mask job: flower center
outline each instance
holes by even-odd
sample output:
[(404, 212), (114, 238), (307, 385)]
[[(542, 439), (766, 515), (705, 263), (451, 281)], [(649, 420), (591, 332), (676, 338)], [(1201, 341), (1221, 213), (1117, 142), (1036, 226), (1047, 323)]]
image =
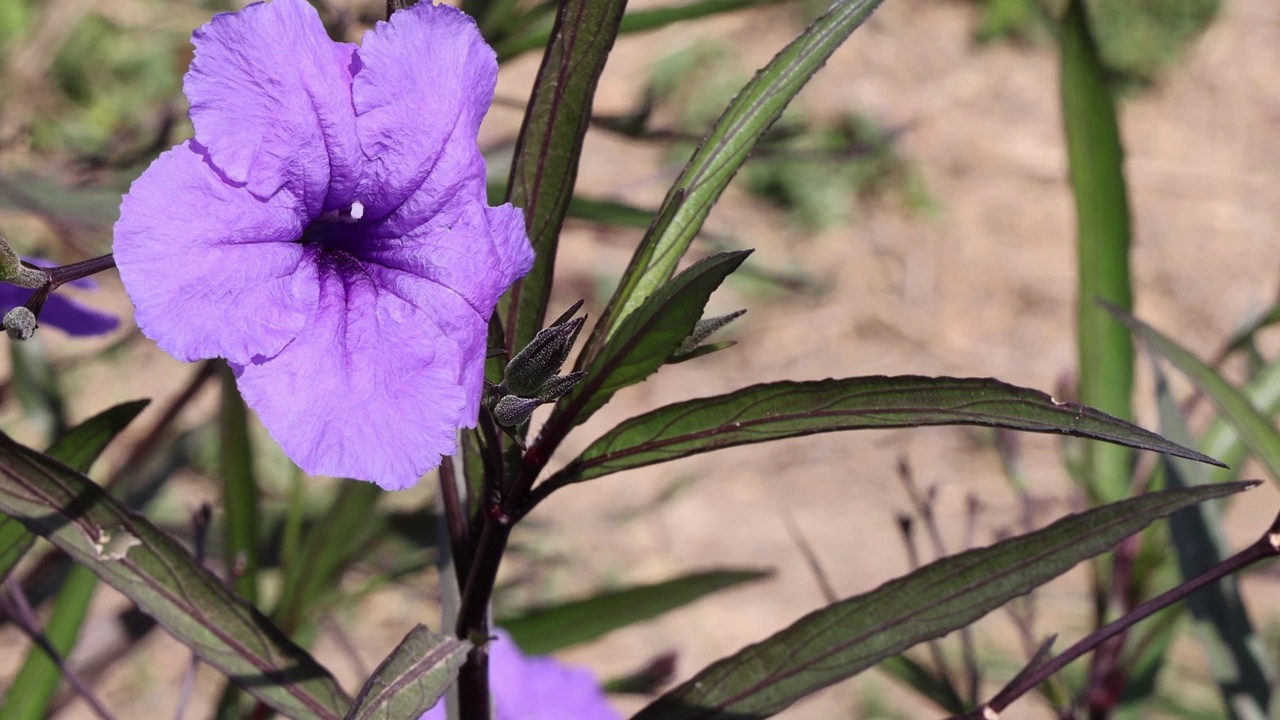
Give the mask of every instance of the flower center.
[(303, 232), (302, 237), (297, 241), (303, 244), (317, 243), (329, 249), (348, 250), (358, 244), (357, 240), (361, 233), (360, 222), (364, 216), (364, 205), (359, 201), (355, 201), (350, 206), (329, 211), (315, 218)]

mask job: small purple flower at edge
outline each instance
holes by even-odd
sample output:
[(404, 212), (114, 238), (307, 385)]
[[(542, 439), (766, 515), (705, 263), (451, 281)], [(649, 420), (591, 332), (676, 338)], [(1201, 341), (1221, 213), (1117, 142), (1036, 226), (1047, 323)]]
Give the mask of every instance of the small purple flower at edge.
[[(58, 328), (69, 335), (80, 337), (105, 334), (117, 328), (120, 321), (114, 316), (97, 310), (64, 295), (54, 293), (47, 298), (39, 315), (39, 325)], [(0, 282), (0, 317), (12, 309), (24, 305), (35, 291)], [(83, 279), (72, 282), (70, 286), (88, 289), (96, 286), (92, 281)], [(26, 261), (39, 267), (51, 267), (52, 264), (37, 258), (27, 257)]]
[[(524, 656), (504, 631), (498, 629), (490, 643), (490, 682), (496, 720), (620, 720), (620, 716), (609, 705), (601, 688), (589, 670), (565, 665), (548, 656)], [(446, 716), (445, 702), (441, 701), (418, 720), (443, 720)]]
[(360, 46), (330, 41), (315, 10), (303, 0), (275, 0), (216, 16), (192, 35), (197, 52), (184, 82), (196, 136), (162, 155), (136, 180), (123, 200), (112, 249), (142, 332), (183, 362), (224, 356), (235, 368), (240, 392), (284, 450), (305, 472), (370, 480), (388, 489), (406, 488), (456, 450), (456, 429), (475, 425), (480, 407), (488, 321), (501, 294), (532, 267), (533, 255), (518, 208), (487, 206), (484, 163), (476, 137), (496, 87), (497, 59), (470, 18), (452, 7), (420, 2), (366, 33)]

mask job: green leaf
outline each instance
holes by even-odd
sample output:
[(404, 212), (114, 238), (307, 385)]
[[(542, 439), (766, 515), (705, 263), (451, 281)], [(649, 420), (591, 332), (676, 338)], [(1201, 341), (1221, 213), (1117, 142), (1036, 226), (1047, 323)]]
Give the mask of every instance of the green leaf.
[[(698, 2), (635, 11), (625, 14), (620, 25), (619, 34), (628, 34), (656, 30), (675, 23), (704, 18), (759, 6), (781, 4), (790, 0), (702, 0)], [(526, 52), (544, 47), (549, 41), (553, 27), (550, 17), (540, 16), (537, 20), (523, 28), (517, 33), (498, 42), (495, 47), (500, 62), (504, 62)]]
[[(64, 434), (53, 443), (46, 453), (80, 472), (88, 472), (92, 464), (107, 446), (148, 404), (150, 400), (137, 400), (117, 405), (87, 420)], [(35, 537), (18, 521), (6, 516), (0, 518), (0, 580), (4, 580), (34, 543)]]
[(631, 260), (614, 295), (591, 333), (576, 369), (582, 369), (617, 331), (625, 318), (668, 281), (724, 189), (771, 125), (777, 120), (793, 98), (843, 41), (870, 16), (881, 0), (836, 0), (832, 7), (761, 69), (733, 100), (695, 152), (666, 197), (656, 219)]
[(558, 9), (555, 32), (546, 50), (516, 146), (506, 200), (524, 210), (525, 224), (536, 255), (533, 269), (500, 299), (497, 311), (506, 333), (504, 347), (513, 352), (527, 345), (542, 325), (550, 293), (559, 234), (573, 193), (585, 133), (588, 127), (595, 90), (625, 10), (625, 0), (563, 0)]
[(253, 470), (252, 449), (248, 431), (247, 409), (237, 387), (234, 373), (228, 365), (220, 363), (221, 396), (220, 429), (220, 467), (223, 483), (223, 502), (225, 514), (225, 556), (241, 570), (234, 582), (235, 589), (252, 604), (256, 604), (259, 563), (259, 505), (258, 490)]
[(856, 674), (913, 646), (969, 624), (1012, 599), (1026, 593), (1142, 529), (1153, 520), (1202, 501), (1243, 490), (1254, 482), (1156, 492), (1065, 517), (1044, 529), (935, 562), (872, 591), (822, 608), (768, 639), (713, 664), (638, 713), (632, 720), (692, 720), (760, 718), (776, 714), (810, 693)]
[[(117, 405), (87, 420), (64, 434), (48, 449), (48, 455), (63, 462), (76, 471), (86, 472), (114, 438), (148, 405), (149, 400), (138, 400)], [(11, 685), (0, 714), (2, 720), (40, 720), (48, 715), (48, 707), (61, 679), (61, 673), (54, 661), (41, 649), (33, 646)], [(76, 565), (59, 587), (52, 612), (44, 628), (44, 636), (60, 659), (65, 659), (73, 647), (87, 615), (91, 600), (98, 583), (97, 578), (85, 568)], [(0, 576), (5, 576), (32, 545), (35, 538), (18, 521), (6, 516), (0, 519)]]
[(363, 686), (345, 720), (396, 720), (419, 717), (433, 706), (452, 682), (470, 647), (470, 643), (448, 636), (432, 633), (424, 625), (417, 625), (383, 661)]
[(230, 591), (220, 579), (195, 562), (188, 552), (170, 537), (108, 495), (97, 484), (53, 460), (20, 445), (0, 433), (0, 510), (22, 521), (27, 528), (51, 542), (129, 598), (207, 662), (233, 678), (258, 699), (289, 717), (334, 719), (342, 717), (350, 702), (330, 674), (251, 606)]
[(870, 376), (859, 378), (802, 382), (787, 381), (751, 386), (730, 394), (681, 402), (629, 419), (592, 443), (582, 455), (534, 490), (539, 498), (566, 484), (592, 479), (614, 472), (672, 460), (717, 449), (824, 432), (845, 430), (942, 425), (979, 425), (1080, 436), (1174, 455), (1212, 464), (1220, 464), (1205, 455), (1170, 442), (1153, 433), (1077, 403), (1060, 402), (1039, 391), (1012, 386), (993, 379)]
[(56, 370), (47, 357), (42, 339), (38, 336), (23, 342), (10, 341), (11, 375), (9, 386), (21, 405), (24, 420), (33, 425), (46, 437), (55, 437), (63, 433), (66, 428), (65, 402), (58, 383)]
[[(1239, 467), (1244, 461), (1248, 452), (1237, 431), (1225, 418), (1217, 417), (1201, 436), (1198, 447), (1202, 452), (1219, 459), (1236, 469), (1219, 469), (1212, 471), (1211, 482), (1223, 482), (1237, 479), (1239, 472)], [(1243, 390), (1246, 399), (1266, 417), (1273, 418), (1280, 412), (1280, 359), (1261, 369), (1249, 382)]]
[[(1062, 62), (1061, 87), (1070, 176), (1077, 218), (1077, 313), (1080, 401), (1122, 419), (1131, 419), (1134, 361), (1132, 337), (1095, 303), (1099, 298), (1125, 309), (1132, 308), (1129, 261), (1130, 219), (1128, 198), (1123, 169), (1124, 158), (1115, 106), (1080, 0), (1070, 0), (1062, 28)], [(1086, 481), (1092, 496), (1107, 503), (1129, 495), (1131, 452), (1115, 445), (1092, 445), (1086, 449)]]
[(959, 714), (965, 711), (965, 704), (948, 678), (905, 654), (885, 658), (876, 668), (909, 687), (916, 693), (934, 703), (937, 707), (946, 712)]
[[(1267, 717), (1274, 674), (1265, 655), (1263, 642), (1256, 634), (1240, 597), (1237, 576), (1228, 576), (1217, 583), (1189, 596), (1187, 604), (1196, 620), (1201, 641), (1208, 656), (1208, 664), (1219, 687), (1227, 713), (1232, 720), (1253, 720)], [(1177, 555), (1182, 581), (1190, 580), (1211, 569), (1230, 555), (1219, 512), (1208, 503), (1170, 518), (1170, 532)], [(1190, 434), (1160, 370), (1155, 366), (1161, 432), (1170, 439), (1190, 443)], [(1207, 486), (1207, 480), (1204, 466), (1164, 456), (1162, 463), (1167, 484), (1171, 488)]]
[(1226, 419), (1238, 430), (1245, 445), (1268, 469), (1273, 479), (1280, 481), (1280, 435), (1267, 417), (1251, 404), (1248, 398), (1219, 374), (1175, 342), (1150, 326), (1114, 306), (1107, 306), (1108, 310), (1152, 348), (1181, 371), (1216, 404)]
[(590, 641), (622, 627), (656, 617), (718, 591), (770, 577), (772, 572), (756, 570), (715, 570), (695, 573), (654, 584), (638, 586), (612, 591), (547, 607), (533, 609), (517, 615), (498, 619), (495, 624), (505, 629), (521, 649), (530, 654), (547, 654), (581, 643)]
[(619, 389), (640, 382), (659, 369), (690, 334), (701, 317), (710, 296), (729, 274), (739, 267), (751, 251), (738, 251), (713, 255), (693, 265), (649, 298), (628, 318), (586, 369), (586, 377), (571, 394), (559, 402), (548, 425), (555, 424), (557, 416), (566, 418), (571, 425), (581, 424), (610, 399)]

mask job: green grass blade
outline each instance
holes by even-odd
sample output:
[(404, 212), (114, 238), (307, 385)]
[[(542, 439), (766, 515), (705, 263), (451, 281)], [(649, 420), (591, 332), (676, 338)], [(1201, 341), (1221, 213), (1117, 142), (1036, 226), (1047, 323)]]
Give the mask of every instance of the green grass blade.
[(524, 348), (542, 326), (550, 293), (559, 235), (573, 193), (583, 141), (589, 122), (596, 86), (614, 42), (625, 8), (625, 0), (562, 0), (551, 39), (543, 60), (517, 142), (506, 199), (524, 210), (526, 227), (537, 257), (530, 273), (515, 284), (498, 303), (498, 312), (506, 334), (504, 346), (510, 351)]
[(715, 663), (638, 713), (632, 720), (736, 720), (767, 717), (781, 711), (808, 694), (859, 673), (918, 644), (970, 624), (1010, 600), (1028, 592), (1147, 526), (1151, 521), (1203, 501), (1253, 487), (1253, 482), (1150, 493), (1069, 516), (1039, 531), (940, 560), (867, 593), (822, 608), (775, 635)]
[(363, 686), (345, 720), (394, 720), (418, 718), (434, 705), (454, 679), (470, 648), (470, 643), (448, 636), (432, 633), (424, 625), (417, 625), (383, 661)]
[(680, 259), (701, 228), (712, 207), (769, 127), (777, 120), (794, 97), (850, 34), (868, 18), (881, 0), (836, 0), (832, 7), (762, 68), (731, 102), (697, 150), (669, 192), (651, 228), (636, 251), (614, 295), (591, 333), (576, 369), (582, 369), (604, 345), (630, 313), (672, 277)]
[(658, 583), (605, 592), (600, 594), (547, 607), (531, 609), (516, 615), (499, 618), (495, 624), (505, 629), (521, 649), (530, 654), (547, 654), (581, 643), (590, 641), (622, 627), (653, 618), (693, 602), (712, 593), (770, 577), (772, 572), (756, 570), (716, 570), (694, 573)]
[[(48, 716), (48, 708), (61, 680), (61, 673), (57, 664), (42, 648), (32, 646), (20, 670), (13, 680), (0, 711), (0, 720), (42, 720)], [(98, 578), (85, 567), (76, 565), (70, 572), (58, 591), (50, 618), (42, 632), (59, 659), (65, 659), (75, 643), (88, 612), (90, 600), (98, 584)]]
[[(1198, 625), (1199, 636), (1208, 656), (1208, 664), (1221, 693), (1226, 710), (1232, 720), (1253, 720), (1267, 717), (1275, 675), (1266, 656), (1261, 638), (1256, 634), (1240, 597), (1237, 576), (1228, 576), (1217, 583), (1188, 597), (1187, 604)], [(1170, 531), (1183, 581), (1190, 580), (1209, 570), (1230, 555), (1219, 512), (1208, 502), (1170, 519)], [(1155, 366), (1161, 433), (1175, 441), (1190, 443), (1190, 434), (1160, 370)], [(1162, 460), (1167, 486), (1171, 488), (1205, 486), (1208, 482), (1204, 466), (1165, 456)]]
[[(1123, 169), (1123, 154), (1115, 106), (1095, 43), (1091, 36), (1082, 0), (1070, 0), (1062, 28), (1061, 88), (1070, 178), (1077, 218), (1078, 303), (1077, 307), (1080, 401), (1122, 419), (1131, 419), (1134, 358), (1131, 336), (1095, 303), (1099, 298), (1127, 310), (1132, 307), (1129, 260), (1130, 240), (1129, 205)], [(1120, 446), (1092, 444), (1086, 450), (1086, 477), (1092, 497), (1107, 502), (1129, 495), (1131, 452)]]
[(771, 383), (753, 386), (728, 394), (676, 403), (624, 421), (587, 447), (583, 454), (534, 491), (540, 497), (565, 484), (596, 478), (611, 473), (728, 447), (832, 431), (941, 425), (980, 425), (1091, 438), (1216, 464), (1212, 459), (1131, 424), (1077, 403), (1059, 402), (1044, 393), (988, 379), (872, 376), (839, 380)]
[(1225, 419), (1235, 427), (1246, 446), (1267, 468), (1273, 479), (1280, 481), (1280, 434), (1267, 417), (1251, 404), (1245, 394), (1226, 381), (1222, 376), (1171, 339), (1136, 318), (1115, 308), (1110, 310), (1125, 325), (1183, 373), (1216, 404)]
[[(1239, 474), (1239, 469), (1249, 452), (1239, 434), (1227, 420), (1218, 416), (1202, 434), (1198, 447), (1205, 453), (1221, 460), (1232, 468), (1212, 470), (1211, 482), (1222, 482), (1236, 479)], [(1280, 361), (1274, 361), (1260, 370), (1242, 390), (1248, 401), (1266, 417), (1273, 418), (1280, 412)]]
[(259, 505), (257, 484), (254, 475), (246, 406), (237, 388), (233, 371), (224, 363), (220, 363), (221, 402), (220, 423), (220, 467), (223, 483), (223, 507), (225, 515), (224, 543), (225, 555), (238, 571), (232, 586), (251, 604), (256, 604), (259, 561)]
[(253, 696), (291, 718), (341, 718), (351, 703), (328, 671), (228, 588), (169, 536), (107, 494), (97, 484), (57, 462), (20, 445), (0, 433), (0, 511), (20, 519), (29, 530), (41, 535), (129, 598), (208, 663), (243, 685)]

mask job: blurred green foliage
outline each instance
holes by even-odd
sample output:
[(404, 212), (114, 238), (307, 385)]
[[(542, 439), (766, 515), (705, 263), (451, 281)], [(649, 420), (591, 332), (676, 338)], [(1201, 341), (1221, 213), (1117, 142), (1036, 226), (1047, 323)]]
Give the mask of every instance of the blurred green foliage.
[[(1219, 9), (1221, 0), (1085, 0), (1092, 32), (1105, 67), (1125, 82), (1144, 84), (1153, 82), (1184, 55), (1188, 48), (1209, 26)], [(975, 34), (980, 41), (1003, 39), (1032, 40), (1047, 34), (1046, 13), (1056, 18), (1061, 16), (1065, 3), (1060, 0), (981, 0), (981, 11)]]

